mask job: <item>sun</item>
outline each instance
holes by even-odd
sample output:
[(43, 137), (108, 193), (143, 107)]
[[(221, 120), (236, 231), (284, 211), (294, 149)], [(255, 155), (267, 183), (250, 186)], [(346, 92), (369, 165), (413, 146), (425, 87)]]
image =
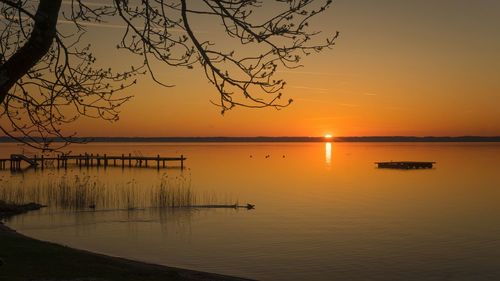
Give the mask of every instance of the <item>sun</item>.
[(324, 138), (329, 139), (331, 139), (333, 137), (332, 134), (326, 134), (325, 133)]

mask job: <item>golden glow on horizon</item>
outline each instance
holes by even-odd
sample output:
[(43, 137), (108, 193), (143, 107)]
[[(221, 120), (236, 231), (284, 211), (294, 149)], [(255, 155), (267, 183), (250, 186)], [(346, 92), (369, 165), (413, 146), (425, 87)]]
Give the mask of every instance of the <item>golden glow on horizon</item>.
[(329, 139), (330, 139), (334, 136), (331, 134), (326, 134), (325, 133), (324, 138)]

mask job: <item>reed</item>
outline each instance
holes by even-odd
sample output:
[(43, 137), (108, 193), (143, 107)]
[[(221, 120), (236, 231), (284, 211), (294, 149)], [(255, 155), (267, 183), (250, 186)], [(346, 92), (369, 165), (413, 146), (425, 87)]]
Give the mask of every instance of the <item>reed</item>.
[(163, 176), (152, 184), (141, 184), (133, 179), (125, 183), (111, 183), (103, 182), (97, 176), (65, 175), (60, 176), (54, 175), (44, 177), (35, 182), (28, 182), (22, 179), (18, 180), (1, 178), (0, 183), (0, 200), (20, 204), (28, 202), (35, 202), (46, 205), (50, 208), (69, 210), (96, 209), (116, 209), (155, 208), (172, 208), (187, 207), (199, 205), (222, 204), (228, 204), (227, 195), (224, 201), (219, 200), (215, 193), (205, 193), (200, 196), (192, 189), (190, 177), (180, 176), (173, 177)]
[(184, 181), (180, 181), (181, 184), (173, 184), (166, 178), (162, 178), (159, 184), (158, 188), (152, 189), (151, 202), (152, 207), (164, 208), (187, 207), (191, 206), (196, 205), (196, 197), (194, 193), (189, 186), (184, 186)]
[(0, 196), (1, 200), (19, 204), (27, 202), (38, 202), (42, 204), (65, 209), (79, 209), (94, 205), (100, 200), (104, 193), (104, 185), (94, 178), (77, 176), (71, 177), (65, 175), (55, 179), (51, 177), (44, 180), (33, 183), (28, 183), (24, 181), (4, 181), (0, 189)]

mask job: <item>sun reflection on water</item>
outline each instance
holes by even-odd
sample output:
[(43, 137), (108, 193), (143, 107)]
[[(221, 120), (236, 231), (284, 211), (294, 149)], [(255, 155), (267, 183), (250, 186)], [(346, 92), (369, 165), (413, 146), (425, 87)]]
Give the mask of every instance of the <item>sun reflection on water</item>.
[(329, 166), (331, 165), (332, 151), (332, 146), (331, 142), (326, 142), (325, 145), (325, 163)]

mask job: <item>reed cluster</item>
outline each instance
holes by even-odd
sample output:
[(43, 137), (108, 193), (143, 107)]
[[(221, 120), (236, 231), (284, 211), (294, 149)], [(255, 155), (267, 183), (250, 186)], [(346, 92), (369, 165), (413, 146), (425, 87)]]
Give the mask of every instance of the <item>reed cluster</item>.
[(65, 175), (59, 176), (46, 177), (35, 182), (28, 182), (24, 180), (0, 179), (0, 200), (20, 204), (27, 202), (36, 202), (53, 208), (78, 210), (83, 209), (128, 209), (153, 207), (160, 208), (170, 208), (195, 206), (198, 202), (198, 198), (192, 188), (190, 178), (181, 176), (173, 177), (164, 176), (152, 184), (141, 184), (134, 180), (124, 183), (109, 183), (101, 181), (97, 176)]

